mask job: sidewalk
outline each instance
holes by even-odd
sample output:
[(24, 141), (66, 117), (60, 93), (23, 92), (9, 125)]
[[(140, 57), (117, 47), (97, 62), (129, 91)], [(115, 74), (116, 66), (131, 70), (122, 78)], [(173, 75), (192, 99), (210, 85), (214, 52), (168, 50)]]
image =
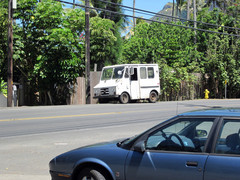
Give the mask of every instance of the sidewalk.
[(0, 179), (3, 180), (49, 180), (51, 179), (50, 175), (27, 175), (11, 174), (0, 174)]

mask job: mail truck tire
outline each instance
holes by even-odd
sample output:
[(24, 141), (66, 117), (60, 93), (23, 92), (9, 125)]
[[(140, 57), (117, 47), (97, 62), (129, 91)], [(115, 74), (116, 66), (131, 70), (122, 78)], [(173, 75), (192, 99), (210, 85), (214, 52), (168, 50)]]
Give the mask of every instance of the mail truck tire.
[(149, 97), (149, 101), (150, 103), (154, 103), (157, 102), (158, 98), (158, 96), (156, 92), (155, 91), (151, 91)]
[(128, 103), (130, 98), (129, 97), (128, 93), (124, 92), (120, 95), (119, 99), (120, 103), (125, 104), (127, 104)]

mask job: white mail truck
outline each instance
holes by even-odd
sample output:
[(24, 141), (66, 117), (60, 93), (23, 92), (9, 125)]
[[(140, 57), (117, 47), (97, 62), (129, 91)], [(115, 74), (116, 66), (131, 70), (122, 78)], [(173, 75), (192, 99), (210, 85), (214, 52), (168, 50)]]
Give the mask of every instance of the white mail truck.
[(154, 103), (157, 101), (160, 94), (160, 85), (159, 72), (159, 68), (157, 64), (120, 64), (122, 65), (105, 66), (102, 70), (100, 81), (94, 88), (94, 92), (93, 97), (98, 98), (100, 103), (102, 102), (106, 102), (110, 99), (118, 99), (121, 103), (125, 104), (131, 101), (134, 101), (142, 99), (146, 99), (150, 102)]

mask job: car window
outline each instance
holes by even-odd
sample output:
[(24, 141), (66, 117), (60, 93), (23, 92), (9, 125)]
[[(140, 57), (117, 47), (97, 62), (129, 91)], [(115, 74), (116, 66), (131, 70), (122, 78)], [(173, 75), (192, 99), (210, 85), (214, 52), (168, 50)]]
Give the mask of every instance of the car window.
[(217, 142), (215, 149), (215, 153), (224, 154), (239, 154), (240, 156), (240, 140), (239, 136), (240, 132), (240, 119), (236, 120), (224, 120), (221, 129)]
[(182, 118), (159, 129), (150, 134), (146, 142), (146, 149), (150, 150), (154, 150), (177, 151), (203, 152), (204, 147), (213, 124), (214, 119), (212, 118), (194, 118), (196, 119), (188, 118)]

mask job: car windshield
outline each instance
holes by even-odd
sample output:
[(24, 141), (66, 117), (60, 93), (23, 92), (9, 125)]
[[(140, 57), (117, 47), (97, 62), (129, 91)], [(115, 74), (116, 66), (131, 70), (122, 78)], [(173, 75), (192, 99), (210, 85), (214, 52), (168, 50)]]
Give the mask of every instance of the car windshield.
[(110, 68), (104, 68), (104, 71), (103, 69), (101, 80), (106, 80), (115, 79), (119, 79), (123, 77), (124, 66), (118, 66), (120, 67)]

